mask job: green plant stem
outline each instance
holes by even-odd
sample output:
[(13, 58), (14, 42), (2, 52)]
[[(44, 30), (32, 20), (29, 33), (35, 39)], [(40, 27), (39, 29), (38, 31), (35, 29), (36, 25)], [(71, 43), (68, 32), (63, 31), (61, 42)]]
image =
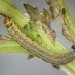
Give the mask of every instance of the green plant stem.
[[(29, 25), (27, 18), (25, 16), (22, 12), (16, 9), (14, 6), (12, 6), (12, 4), (10, 4), (7, 2), (3, 0), (0, 0), (0, 13), (6, 14), (7, 16), (10, 16), (13, 20), (20, 27), (23, 28), (25, 25)], [(55, 45), (52, 44), (52, 42), (49, 40), (47, 36), (44, 32), (43, 30), (39, 29), (37, 27), (35, 27), (35, 23), (32, 22), (30, 22), (32, 27), (32, 26), (37, 29), (36, 31), (35, 30), (32, 32), (33, 35), (33, 32), (36, 34), (38, 33), (41, 37), (43, 43), (42, 44), (43, 47), (45, 47), (46, 46), (46, 48), (50, 49), (50, 51), (48, 52), (52, 51), (59, 54), (62, 54), (68, 52), (68, 50), (63, 46), (59, 43), (57, 41), (55, 41)], [(61, 65), (64, 67), (70, 72), (72, 73), (72, 75), (74, 75), (75, 72), (75, 69), (74, 69), (75, 64), (74, 64), (75, 60), (65, 65)], [(37, 35), (33, 36), (34, 39), (36, 39), (35, 37)], [(26, 34), (28, 34), (27, 31), (25, 30)], [(30, 35), (30, 32), (29, 32), (29, 35)], [(19, 52), (22, 51), (20, 50)], [(38, 43), (40, 43), (39, 41)], [(17, 49), (14, 47), (15, 49)], [(15, 51), (18, 52), (18, 51)], [(24, 31), (24, 30), (23, 30)], [(32, 35), (31, 35), (32, 36)], [(37, 38), (38, 39), (38, 38)], [(37, 42), (37, 41), (36, 41)], [(41, 44), (40, 44), (41, 45)]]
[(0, 40), (0, 54), (7, 53), (23, 53), (32, 54), (29, 52), (17, 43), (16, 41), (9, 38), (9, 40)]
[[(9, 17), (11, 17), (13, 21), (19, 25), (20, 27), (21, 25), (24, 26), (27, 22), (25, 15), (20, 11), (16, 9), (16, 7), (9, 3), (8, 0), (2, 0), (4, 1), (0, 0), (0, 4), (1, 2), (0, 7), (0, 12), (4, 14), (9, 15)], [(20, 23), (19, 21), (20, 19)]]

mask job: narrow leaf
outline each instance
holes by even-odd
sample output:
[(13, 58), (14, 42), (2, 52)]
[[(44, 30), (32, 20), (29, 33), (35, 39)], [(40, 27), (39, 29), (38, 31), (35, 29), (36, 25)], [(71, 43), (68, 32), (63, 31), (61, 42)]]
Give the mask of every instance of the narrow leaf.
[(29, 52), (20, 45), (13, 39), (9, 37), (1, 35), (0, 36), (0, 53), (25, 53), (30, 54), (30, 52)]

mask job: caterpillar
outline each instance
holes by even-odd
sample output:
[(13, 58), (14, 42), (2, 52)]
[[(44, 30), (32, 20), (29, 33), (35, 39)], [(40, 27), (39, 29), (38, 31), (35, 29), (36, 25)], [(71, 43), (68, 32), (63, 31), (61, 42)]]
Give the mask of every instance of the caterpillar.
[(49, 52), (51, 53), (44, 52), (45, 50), (45, 48), (43, 48), (36, 43), (37, 42), (34, 42), (23, 33), (17, 26), (18, 25), (15, 25), (13, 21), (9, 20), (7, 19), (9, 18), (5, 19), (4, 23), (7, 29), (7, 30), (12, 37), (22, 46), (25, 48), (34, 55), (42, 59), (47, 62), (52, 64), (53, 66), (54, 67), (58, 69), (60, 68), (60, 65), (66, 64), (72, 61), (73, 59), (74, 61), (75, 56), (75, 52), (73, 51), (72, 51), (68, 53), (64, 53), (63, 55), (59, 55), (57, 56), (53, 54), (55, 53)]

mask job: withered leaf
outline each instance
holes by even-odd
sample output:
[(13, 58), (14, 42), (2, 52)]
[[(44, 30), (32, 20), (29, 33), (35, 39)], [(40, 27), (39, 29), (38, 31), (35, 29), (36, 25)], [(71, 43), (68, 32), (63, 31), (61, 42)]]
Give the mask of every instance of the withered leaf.
[(38, 7), (34, 7), (28, 4), (24, 4), (25, 9), (26, 9), (28, 14), (30, 15), (31, 19), (36, 20), (37, 20), (39, 13), (38, 9), (36, 8)]
[(40, 20), (40, 21), (45, 23), (48, 24), (50, 23), (50, 14), (46, 9), (42, 9), (44, 10), (40, 13), (37, 8), (38, 7), (34, 7), (28, 4), (24, 4), (25, 9), (26, 7), (27, 12), (30, 16), (32, 20), (36, 21)]

